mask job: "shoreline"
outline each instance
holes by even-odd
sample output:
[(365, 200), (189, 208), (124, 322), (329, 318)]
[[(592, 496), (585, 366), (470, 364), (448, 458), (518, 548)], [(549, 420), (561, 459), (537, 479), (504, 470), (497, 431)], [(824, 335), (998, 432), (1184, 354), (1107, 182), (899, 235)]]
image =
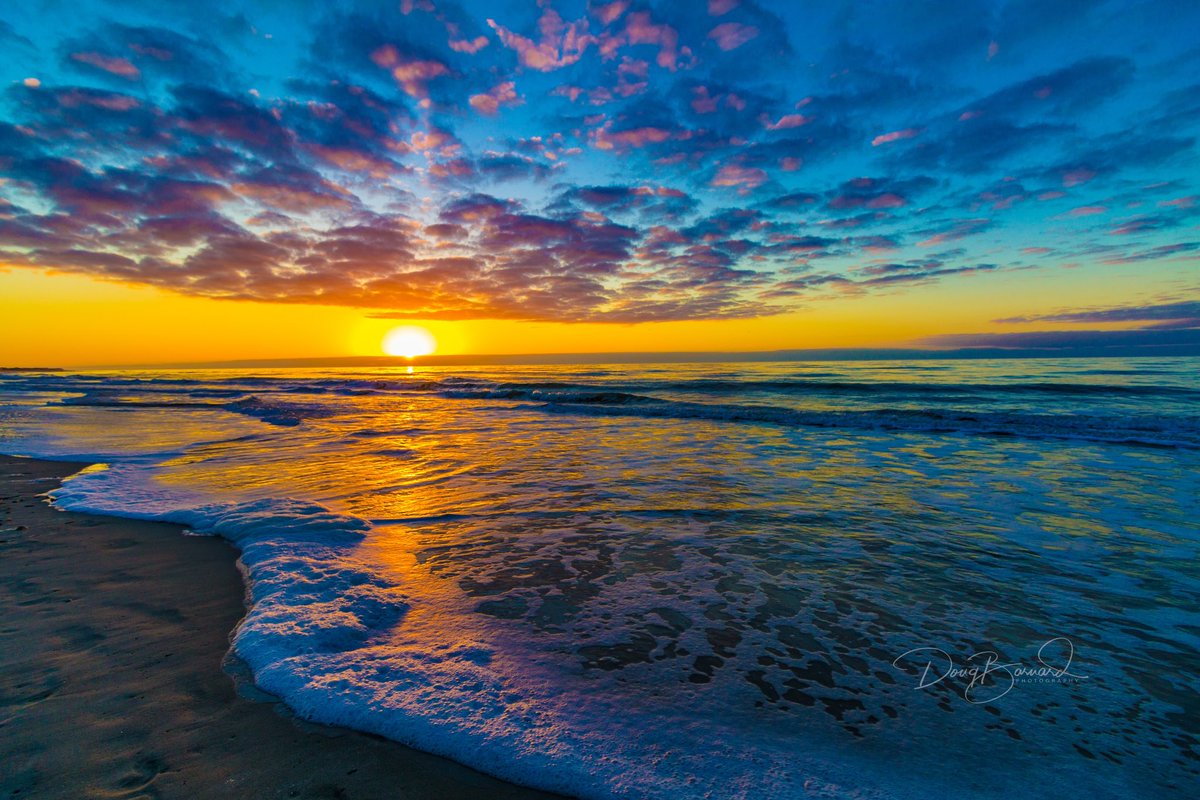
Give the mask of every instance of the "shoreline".
[(244, 614), (245, 587), (235, 546), (220, 537), (185, 536), (181, 525), (59, 510), (40, 497), (86, 465), (0, 455), (0, 607), (5, 621), (0, 630), (0, 795), (9, 798), (141, 797), (364, 798), (550, 800), (554, 795), (513, 785), (445, 759), (372, 735), (298, 720), (281, 702), (237, 679), (238, 660), (230, 655), (229, 638)]

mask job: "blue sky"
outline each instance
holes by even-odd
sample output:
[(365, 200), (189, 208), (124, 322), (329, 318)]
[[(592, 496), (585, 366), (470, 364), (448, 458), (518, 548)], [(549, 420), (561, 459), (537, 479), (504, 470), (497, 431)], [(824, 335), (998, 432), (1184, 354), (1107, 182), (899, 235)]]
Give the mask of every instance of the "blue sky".
[(963, 2), (959, 3), (551, 2), (230, 3), (212, 7), (136, 2), (9, 3), (0, 13), (0, 40), (9, 56), (0, 65), (0, 258), (17, 267), (47, 268), (166, 288), (187, 295), (362, 308), (368, 314), (408, 319), (632, 322), (753, 318), (850, 298), (877, 297), (990, 275), (987, 292), (1019, 293), (1030, 271), (1060, 270), (1055, 298), (1032, 298), (1022, 323), (1118, 325), (1177, 332), (1197, 328), (1200, 89), (1200, 3)]

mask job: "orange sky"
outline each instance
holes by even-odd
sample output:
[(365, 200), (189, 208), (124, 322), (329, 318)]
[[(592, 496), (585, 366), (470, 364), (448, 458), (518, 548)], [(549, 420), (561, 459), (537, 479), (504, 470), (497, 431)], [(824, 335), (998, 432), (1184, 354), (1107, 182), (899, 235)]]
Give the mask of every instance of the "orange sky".
[[(1027, 272), (1018, 287), (990, 275), (909, 292), (816, 302), (792, 314), (757, 319), (626, 324), (575, 324), (486, 320), (469, 321), (375, 320), (358, 309), (218, 300), (181, 296), (163, 290), (28, 269), (14, 269), (0, 273), (0, 365), (71, 366), (171, 363), (236, 359), (382, 355), (381, 339), (390, 329), (403, 324), (420, 324), (436, 336), (438, 354), (651, 351), (732, 351), (901, 345), (928, 335), (953, 332), (1000, 330), (991, 319), (1031, 311), (1030, 296), (1042, 298), (1037, 307), (1055, 308), (1055, 271)], [(1110, 280), (1097, 290), (1096, 301), (1110, 300), (1120, 284)]]

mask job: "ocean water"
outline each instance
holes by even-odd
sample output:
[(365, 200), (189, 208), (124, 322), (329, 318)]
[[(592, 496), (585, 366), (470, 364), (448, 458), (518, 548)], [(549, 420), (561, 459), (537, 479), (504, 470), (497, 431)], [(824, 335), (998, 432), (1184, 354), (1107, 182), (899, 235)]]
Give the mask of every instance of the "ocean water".
[(0, 452), (95, 463), (52, 494), (59, 507), (175, 521), (238, 543), (252, 603), (232, 642), (259, 684), (306, 718), (375, 732), (515, 781), (586, 798), (1192, 798), (1200, 779), (1200, 359), (1175, 358), (544, 367), (56, 373), (0, 375)]

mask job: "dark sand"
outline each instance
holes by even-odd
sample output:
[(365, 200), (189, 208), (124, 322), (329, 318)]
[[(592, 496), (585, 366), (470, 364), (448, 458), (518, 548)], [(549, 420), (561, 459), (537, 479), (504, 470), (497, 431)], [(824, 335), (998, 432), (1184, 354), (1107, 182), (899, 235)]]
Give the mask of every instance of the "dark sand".
[(79, 466), (0, 456), (0, 798), (438, 798), (486, 798), (492, 800), (553, 797), (501, 782), (444, 759), (355, 732), (304, 723), (289, 716), (279, 703), (240, 697), (225, 662), (230, 634), (243, 614), (243, 588), (234, 548), (221, 539), (181, 535), (179, 526), (54, 510), (40, 496)]

